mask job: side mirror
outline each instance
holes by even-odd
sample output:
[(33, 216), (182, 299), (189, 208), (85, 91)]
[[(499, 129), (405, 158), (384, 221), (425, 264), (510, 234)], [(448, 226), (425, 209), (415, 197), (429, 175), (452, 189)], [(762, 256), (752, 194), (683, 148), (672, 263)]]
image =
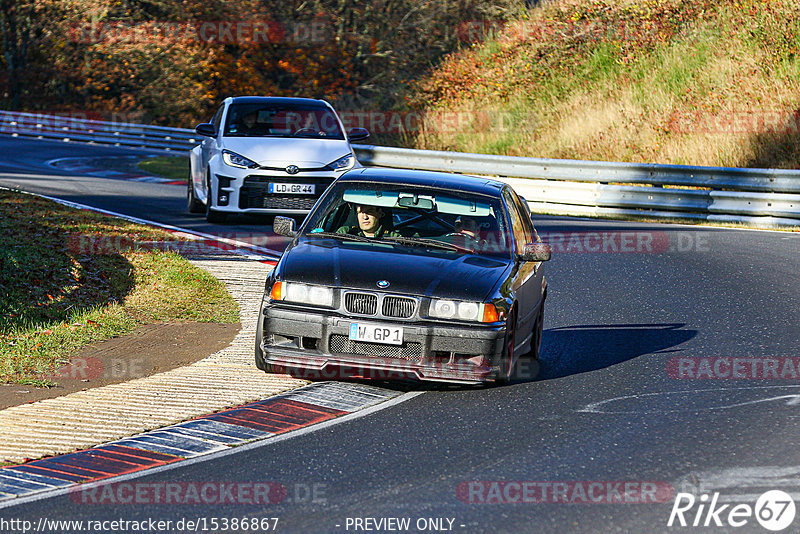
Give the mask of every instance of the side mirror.
[(297, 232), (295, 230), (295, 219), (290, 217), (276, 216), (274, 220), (273, 227), (273, 231), (277, 234), (283, 236), (292, 238), (296, 236)]
[(209, 137), (216, 137), (216, 132), (215, 127), (210, 123), (203, 123), (196, 126), (195, 131), (198, 135)]
[(370, 134), (367, 129), (363, 128), (352, 128), (348, 133), (348, 137), (350, 141), (359, 141), (368, 138)]
[(551, 254), (552, 250), (550, 245), (545, 243), (528, 243), (524, 245), (523, 253), (519, 256), (523, 261), (540, 262), (551, 260)]

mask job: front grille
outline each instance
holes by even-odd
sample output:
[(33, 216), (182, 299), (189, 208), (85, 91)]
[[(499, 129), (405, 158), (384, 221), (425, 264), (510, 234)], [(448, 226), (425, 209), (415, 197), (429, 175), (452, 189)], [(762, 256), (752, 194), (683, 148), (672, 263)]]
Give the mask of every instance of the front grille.
[(402, 318), (408, 318), (413, 315), (416, 305), (416, 300), (402, 297), (386, 296), (383, 301), (382, 306), (382, 315), (387, 317)]
[[(317, 178), (295, 177), (289, 178), (262, 176), (246, 176), (239, 192), (239, 209), (256, 208), (310, 210), (320, 196), (331, 183), (331, 178)], [(271, 194), (267, 193), (269, 182), (276, 183), (301, 183), (314, 184), (316, 188), (314, 195), (291, 195)]]
[(317, 199), (316, 197), (279, 197), (267, 196), (261, 193), (256, 192), (240, 190), (239, 205), (240, 209), (254, 208), (283, 209), (311, 210)]
[(422, 354), (422, 347), (420, 342), (407, 342), (400, 346), (394, 345), (384, 345), (350, 340), (347, 336), (335, 334), (330, 336), (329, 344), (330, 352), (340, 354), (352, 354), (380, 358), (393, 358), (400, 359), (412, 362), (420, 362)]
[(377, 296), (373, 294), (363, 293), (356, 293), (350, 292), (345, 294), (345, 309), (350, 313), (365, 315), (375, 315), (377, 312)]

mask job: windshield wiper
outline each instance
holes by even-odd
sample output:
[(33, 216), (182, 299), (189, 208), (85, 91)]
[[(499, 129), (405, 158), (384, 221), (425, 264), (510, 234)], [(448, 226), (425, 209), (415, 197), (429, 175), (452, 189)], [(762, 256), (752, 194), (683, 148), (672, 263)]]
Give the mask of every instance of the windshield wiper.
[(477, 251), (451, 243), (439, 241), (434, 239), (405, 237), (393, 237), (387, 236), (380, 238), (371, 238), (358, 235), (329, 232), (310, 232), (303, 235), (310, 237), (330, 238), (374, 243), (389, 244), (395, 243), (404, 245), (419, 246), (475, 254)]
[(284, 137), (279, 134), (267, 134), (245, 133), (226, 133), (225, 136), (228, 137), (257, 137), (255, 138), (264, 137), (274, 138), (279, 137)]
[(443, 242), (438, 240), (425, 238), (399, 237), (384, 237), (383, 240), (390, 242), (396, 242), (401, 244), (423, 246), (453, 251), (464, 252), (474, 254), (474, 250), (457, 245), (453, 243)]
[(313, 237), (332, 238), (336, 239), (357, 241), (366, 242), (383, 242), (380, 240), (375, 238), (371, 238), (363, 236), (343, 233), (327, 232), (310, 232), (305, 234), (304, 233), (305, 237)]

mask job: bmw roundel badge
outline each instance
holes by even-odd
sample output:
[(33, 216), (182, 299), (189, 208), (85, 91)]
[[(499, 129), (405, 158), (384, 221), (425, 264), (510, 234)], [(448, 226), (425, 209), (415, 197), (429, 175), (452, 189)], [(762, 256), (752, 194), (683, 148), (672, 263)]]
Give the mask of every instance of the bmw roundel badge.
[(390, 282), (386, 280), (380, 280), (376, 282), (376, 284), (379, 288), (384, 289), (390, 286)]

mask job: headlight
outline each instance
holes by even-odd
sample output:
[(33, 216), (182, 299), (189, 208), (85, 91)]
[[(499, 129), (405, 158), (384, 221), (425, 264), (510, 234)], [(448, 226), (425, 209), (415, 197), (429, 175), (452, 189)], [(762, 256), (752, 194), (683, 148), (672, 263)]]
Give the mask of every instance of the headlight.
[(349, 154), (344, 156), (329, 164), (328, 166), (334, 170), (344, 170), (349, 169), (354, 166), (355, 160), (353, 154)]
[(493, 304), (489, 304), (474, 302), (457, 301), (442, 299), (432, 299), (429, 310), (429, 316), (444, 319), (453, 319), (466, 321), (495, 322), (499, 320), (497, 310)]
[(250, 168), (255, 167), (259, 164), (251, 160), (233, 152), (227, 150), (223, 150), (223, 160), (227, 165), (239, 168)]
[(333, 307), (333, 290), (327, 287), (291, 282), (285, 282), (277, 281), (273, 286), (270, 293), (271, 300), (279, 300), (324, 307)]

